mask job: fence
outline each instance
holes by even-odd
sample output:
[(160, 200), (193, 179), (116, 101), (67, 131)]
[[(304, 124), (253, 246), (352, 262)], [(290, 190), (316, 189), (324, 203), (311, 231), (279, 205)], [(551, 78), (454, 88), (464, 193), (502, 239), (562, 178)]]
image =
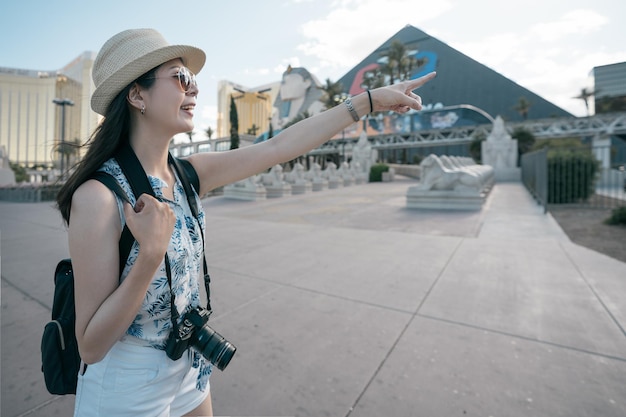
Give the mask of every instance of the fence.
[(608, 144), (604, 146), (550, 149), (545, 149), (522, 155), (521, 163), (523, 183), (540, 204), (547, 210), (549, 205), (558, 204), (564, 204), (609, 209), (626, 206), (626, 177), (625, 162), (621, 158), (626, 148)]
[(544, 212), (547, 211), (548, 193), (547, 157), (547, 151), (546, 149), (522, 155), (521, 161), (522, 181), (523, 183), (536, 200), (544, 207)]
[(22, 183), (22, 184), (0, 187), (0, 201), (23, 202), (35, 202), (54, 201), (60, 189), (60, 185), (53, 183), (48, 184), (34, 183)]

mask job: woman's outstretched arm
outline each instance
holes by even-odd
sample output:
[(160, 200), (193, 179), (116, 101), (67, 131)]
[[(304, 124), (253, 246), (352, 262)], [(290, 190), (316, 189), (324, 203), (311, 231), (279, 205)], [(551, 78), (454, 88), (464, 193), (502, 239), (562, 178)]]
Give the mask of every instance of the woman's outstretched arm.
[[(198, 173), (201, 185), (201, 195), (217, 187), (238, 181), (259, 173), (277, 164), (291, 160), (321, 145), (346, 127), (355, 122), (351, 113), (346, 105), (340, 105), (299, 122), (286, 129), (270, 140), (256, 145), (225, 152), (217, 152), (201, 153), (190, 156), (189, 159)], [(359, 117), (372, 111), (394, 111), (403, 114), (411, 109), (421, 110), (421, 98), (412, 91), (435, 77), (434, 72), (420, 78), (377, 89), (371, 91), (372, 109), (370, 109), (370, 100), (366, 92), (352, 98), (353, 109)]]

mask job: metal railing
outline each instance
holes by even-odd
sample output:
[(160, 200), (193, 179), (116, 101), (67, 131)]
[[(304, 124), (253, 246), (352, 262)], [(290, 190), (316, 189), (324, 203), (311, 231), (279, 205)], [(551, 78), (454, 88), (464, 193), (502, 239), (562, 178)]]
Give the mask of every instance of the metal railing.
[(601, 146), (553, 149), (549, 150), (545, 149), (522, 155), (521, 162), (523, 184), (547, 211), (549, 205), (562, 204), (583, 206), (595, 208), (610, 209), (626, 206), (626, 164), (617, 162), (614, 155), (620, 155), (626, 150), (626, 146), (619, 148), (614, 145)]
[(535, 152), (523, 154), (521, 160), (522, 182), (537, 201), (541, 205), (544, 207), (544, 214), (547, 210), (548, 198), (548, 184), (547, 161), (547, 150), (543, 149)]

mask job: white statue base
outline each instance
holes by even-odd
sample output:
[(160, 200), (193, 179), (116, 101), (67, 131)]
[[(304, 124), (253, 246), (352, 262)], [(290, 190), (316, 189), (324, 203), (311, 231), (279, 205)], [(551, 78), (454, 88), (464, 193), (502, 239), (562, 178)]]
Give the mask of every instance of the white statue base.
[(312, 191), (312, 183), (307, 181), (298, 181), (289, 185), (291, 185), (291, 194), (295, 195), (302, 194)]
[(327, 180), (321, 178), (317, 178), (312, 180), (312, 191), (321, 191), (329, 188), (329, 184)]
[(358, 173), (360, 174), (355, 175), (355, 184), (358, 185), (363, 184), (368, 182), (368, 176), (364, 174)]
[(224, 197), (233, 199), (249, 201), (265, 200), (267, 195), (266, 189), (263, 185), (256, 183), (254, 177), (251, 177), (247, 179), (224, 187)]
[(420, 189), (418, 185), (408, 188), (406, 196), (407, 208), (412, 209), (460, 210), (481, 210), (486, 197), (485, 193), (474, 191), (476, 190), (428, 190)]
[(518, 168), (501, 168), (495, 170), (495, 182), (521, 182), (521, 168), (517, 167)]
[(340, 178), (336, 177), (332, 178), (329, 178), (328, 183), (329, 190), (330, 189), (336, 189), (340, 187), (343, 183)]
[(288, 196), (292, 194), (292, 187), (287, 182), (282, 184), (272, 185), (266, 185), (265, 187), (267, 194), (267, 198), (279, 198), (284, 196)]

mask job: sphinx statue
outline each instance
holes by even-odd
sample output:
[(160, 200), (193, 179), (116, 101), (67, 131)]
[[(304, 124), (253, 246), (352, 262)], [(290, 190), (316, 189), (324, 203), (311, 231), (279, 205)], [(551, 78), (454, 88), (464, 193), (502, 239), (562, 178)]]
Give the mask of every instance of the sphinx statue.
[(323, 173), (321, 167), (318, 163), (313, 163), (309, 171), (305, 174), (305, 178), (309, 180), (312, 184), (312, 191), (320, 191), (328, 188), (328, 180), (323, 177)]
[(291, 186), (291, 190), (292, 194), (302, 194), (312, 190), (312, 183), (306, 178), (305, 173), (304, 166), (298, 162), (294, 166), (291, 172), (285, 173), (285, 179)]

